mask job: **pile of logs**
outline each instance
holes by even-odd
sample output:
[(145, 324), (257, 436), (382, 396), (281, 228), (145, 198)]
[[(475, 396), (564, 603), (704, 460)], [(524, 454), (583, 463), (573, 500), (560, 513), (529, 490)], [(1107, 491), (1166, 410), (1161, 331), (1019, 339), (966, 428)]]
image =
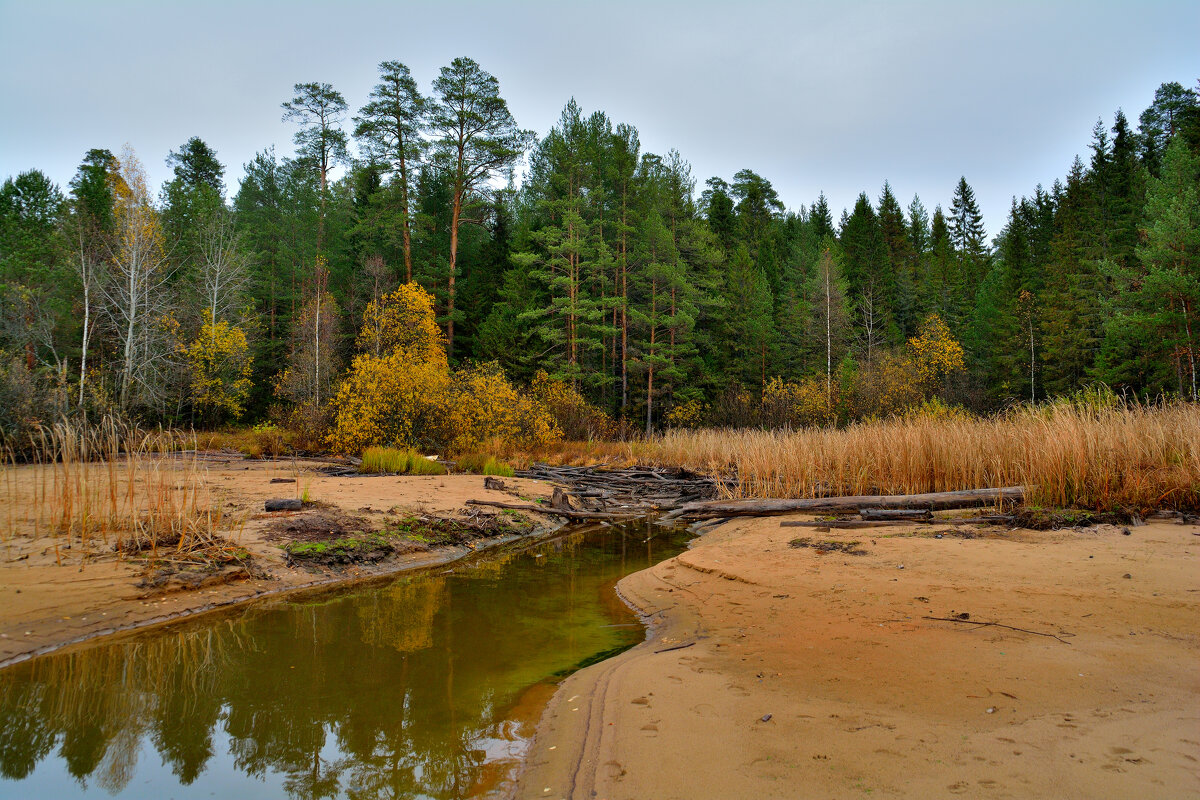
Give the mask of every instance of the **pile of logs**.
[(721, 481), (686, 470), (646, 466), (621, 468), (558, 466), (536, 464), (529, 469), (516, 472), (516, 476), (544, 481), (555, 485), (554, 496), (548, 506), (472, 500), (469, 504), (548, 513), (574, 519), (617, 519), (646, 516), (688, 504), (711, 500), (717, 496)]

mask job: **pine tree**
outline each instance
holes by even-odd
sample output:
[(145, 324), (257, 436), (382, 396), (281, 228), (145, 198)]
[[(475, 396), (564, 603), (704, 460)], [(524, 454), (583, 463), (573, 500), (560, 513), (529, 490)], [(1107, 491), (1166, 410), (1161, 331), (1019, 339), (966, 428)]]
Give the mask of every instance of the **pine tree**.
[(391, 168), (395, 202), (394, 207), (399, 224), (406, 283), (413, 280), (412, 235), (410, 194), (417, 167), (428, 145), (421, 135), (425, 123), (426, 101), (421, 94), (407, 66), (397, 61), (386, 61), (379, 65), (380, 81), (371, 92), (370, 99), (356, 118), (355, 134), (365, 145), (370, 158), (385, 162)]
[(329, 185), (329, 172), (336, 165), (348, 160), (347, 136), (340, 126), (345, 117), (348, 107), (343, 97), (329, 83), (295, 83), (293, 99), (282, 103), (284, 121), (295, 121), (301, 126), (294, 136), (299, 158), (315, 168), (319, 181), (320, 214), (318, 219), (317, 250), (323, 252), (325, 248), (326, 211)]
[(1102, 376), (1118, 385), (1144, 388), (1151, 393), (1173, 390), (1193, 400), (1199, 399), (1197, 370), (1200, 317), (1200, 187), (1200, 159), (1191, 154), (1184, 137), (1178, 135), (1169, 142), (1160, 167), (1160, 177), (1149, 181), (1145, 211), (1145, 243), (1136, 249), (1141, 268), (1117, 273), (1125, 286), (1125, 307), (1108, 323), (1101, 362)]
[(496, 174), (512, 165), (528, 148), (534, 137), (532, 132), (519, 129), (499, 91), (499, 81), (471, 59), (459, 57), (442, 69), (434, 84), (435, 97), (430, 107), (429, 128), (437, 136), (434, 145), (439, 168), (447, 175), (451, 194), (447, 289), (446, 329), (448, 354), (454, 355), (455, 287), (460, 226), (463, 221), (479, 221), (469, 215), (487, 192), (488, 183)]

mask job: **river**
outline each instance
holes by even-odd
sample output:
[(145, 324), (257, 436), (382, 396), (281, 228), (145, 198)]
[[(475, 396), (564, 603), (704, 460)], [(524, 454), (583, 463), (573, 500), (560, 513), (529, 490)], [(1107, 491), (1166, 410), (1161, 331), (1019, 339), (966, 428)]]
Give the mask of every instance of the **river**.
[(689, 538), (688, 532), (641, 523), (581, 529), (529, 546), (517, 545), (438, 569), (397, 575), (385, 581), (272, 599), (149, 630), (100, 640), (0, 670), (0, 798), (381, 798), (460, 798), (488, 796), (509, 786), (529, 745), (538, 718), (561, 676), (642, 641), (645, 630), (613, 591), (617, 579), (682, 552)]

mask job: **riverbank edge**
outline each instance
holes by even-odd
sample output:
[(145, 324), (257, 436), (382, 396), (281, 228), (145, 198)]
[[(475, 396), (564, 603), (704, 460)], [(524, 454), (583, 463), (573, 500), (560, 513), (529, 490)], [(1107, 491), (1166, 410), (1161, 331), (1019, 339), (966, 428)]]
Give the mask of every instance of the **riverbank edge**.
[[(611, 658), (573, 673), (562, 681), (542, 712), (533, 740), (508, 800), (530, 797), (575, 797), (580, 785), (589, 790), (593, 786), (604, 727), (601, 720), (607, 698), (608, 684), (615, 673), (642, 659), (662, 653), (694, 646), (707, 638), (702, 615), (683, 602), (667, 605), (651, 598), (652, 581), (662, 582), (656, 571), (675, 563), (682, 554), (621, 578), (614, 588), (618, 596), (646, 628), (646, 637), (641, 643)], [(719, 526), (710, 524), (698, 529), (684, 554), (698, 545), (709, 544)], [(576, 706), (587, 714), (572, 714), (568, 704), (581, 698), (587, 701)], [(557, 789), (549, 794), (538, 786)]]
[[(260, 600), (354, 588), (393, 578), (399, 574), (433, 569), (464, 561), (473, 556), (486, 554), (506, 545), (517, 543), (532, 545), (566, 532), (572, 525), (568, 522), (548, 522), (540, 523), (528, 534), (505, 534), (478, 540), (473, 547), (454, 545), (404, 561), (397, 560), (370, 574), (330, 575), (315, 580), (267, 589), (257, 589), (253, 593), (216, 600), (116, 626), (99, 627), (84, 634), (54, 641), (0, 660), (0, 670), (52, 653), (99, 639), (148, 630), (206, 614), (231, 610)], [(199, 597), (199, 589), (174, 593), (179, 598)]]

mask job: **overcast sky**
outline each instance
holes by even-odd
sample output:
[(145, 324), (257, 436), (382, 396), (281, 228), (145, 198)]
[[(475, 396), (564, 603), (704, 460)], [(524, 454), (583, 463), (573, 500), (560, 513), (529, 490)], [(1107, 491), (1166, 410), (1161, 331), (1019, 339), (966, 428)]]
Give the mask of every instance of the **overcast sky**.
[(426, 92), (439, 68), (458, 55), (470, 56), (496, 76), (519, 124), (544, 135), (572, 95), (586, 111), (600, 110), (639, 129), (644, 150), (662, 153), (674, 146), (693, 166), (697, 181), (749, 167), (771, 180), (789, 209), (811, 203), (823, 189), (837, 214), (865, 189), (875, 202), (886, 178), (904, 205), (918, 192), (928, 207), (947, 205), (955, 183), (964, 174), (976, 190), (992, 236), (1002, 225), (1011, 199), (1065, 174), (1076, 152), (1085, 154), (1093, 124), (1121, 107), (1134, 124), (1160, 83), (1173, 80), (1194, 88), (1200, 75), (1200, 2), (862, 2), (539, 2), (180, 2), (0, 1), (0, 177), (37, 167), (65, 187), (87, 148), (133, 146), (157, 186), (169, 176), (164, 157), (194, 134), (209, 142), (225, 165), (231, 195), (253, 154), (274, 144), (280, 156), (292, 153), (292, 124), (281, 122), (280, 103), (290, 98), (294, 82), (329, 81), (356, 111), (366, 101), (382, 60), (404, 61)]

